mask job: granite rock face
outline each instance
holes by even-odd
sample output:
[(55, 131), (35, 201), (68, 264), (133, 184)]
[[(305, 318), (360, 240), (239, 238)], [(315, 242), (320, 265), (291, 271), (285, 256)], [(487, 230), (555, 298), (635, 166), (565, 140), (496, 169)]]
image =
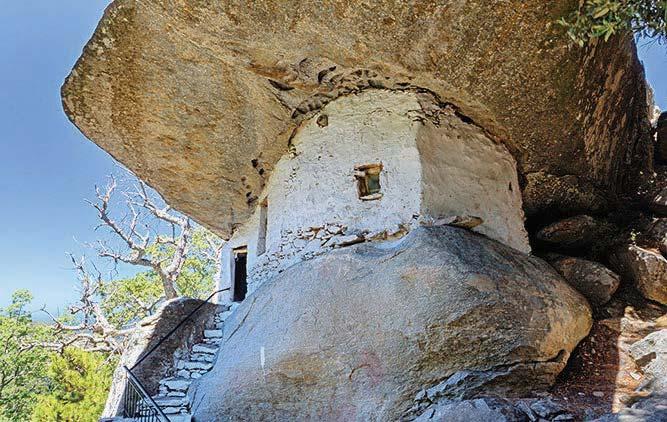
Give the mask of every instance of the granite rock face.
[(530, 420), (526, 414), (512, 405), (501, 400), (495, 399), (478, 398), (469, 400), (457, 401), (447, 401), (443, 403), (439, 403), (415, 419), (416, 422), (467, 422), (471, 421), (480, 422), (529, 422)]
[(667, 260), (662, 256), (658, 250), (648, 249), (643, 248), (636, 245), (626, 245), (618, 248), (613, 253), (610, 258), (614, 266), (618, 269), (619, 273), (629, 280), (634, 283), (635, 287), (648, 299), (656, 301), (663, 304), (667, 304)]
[(667, 164), (667, 112), (662, 112), (657, 120), (656, 129), (656, 156), (662, 163)]
[(667, 329), (663, 329), (652, 333), (632, 345), (630, 349), (630, 354), (641, 368), (645, 375), (645, 380), (641, 388), (655, 394), (667, 394)]
[[(116, 0), (112, 2), (61, 91), (66, 113), (83, 133), (159, 191), (170, 204), (225, 236), (251, 213), (266, 180), (279, 158), (288, 151), (289, 141), (301, 120), (335, 98), (368, 89), (428, 90), (444, 103), (451, 103), (465, 119), (485, 129), (496, 141), (505, 143), (517, 161), (521, 178), (539, 174), (573, 178), (600, 188), (603, 195), (617, 186), (633, 165), (629, 160), (641, 143), (641, 122), (647, 119), (645, 82), (631, 37), (617, 37), (584, 49), (572, 48), (555, 21), (576, 7), (577, 1), (429, 0), (352, 2), (340, 0), (325, 0), (312, 7), (296, 0), (249, 2), (220, 2), (149, 0)], [(546, 195), (531, 195), (526, 207), (542, 209), (560, 198), (563, 192), (545, 191)]]
[(549, 245), (567, 249), (572, 248), (579, 248), (588, 246), (594, 241), (599, 229), (599, 225), (595, 219), (587, 215), (579, 215), (558, 221), (543, 228), (536, 233), (536, 238), (540, 241)]
[(645, 242), (651, 247), (659, 249), (663, 255), (663, 256), (667, 255), (667, 218), (656, 218), (648, 228)]
[(513, 396), (551, 384), (563, 367), (571, 351), (591, 327), (590, 309), (584, 298), (569, 286), (547, 263), (464, 229), (444, 226), (415, 229), (400, 240), (355, 245), (294, 265), (261, 286), (225, 322), (221, 352), (212, 371), (198, 380), (192, 401), (195, 420), (365, 420), (395, 420), (409, 409), (416, 394), (425, 386), (438, 384), (439, 397), (455, 399), (486, 393)]
[(652, 202), (650, 206), (652, 211), (656, 214), (663, 217), (667, 217), (667, 188), (663, 188), (655, 197)]
[(586, 297), (593, 306), (600, 306), (608, 302), (620, 284), (620, 277), (612, 271), (601, 264), (596, 262), (574, 257), (559, 257), (548, 260), (551, 264), (563, 277), (570, 285)]
[(584, 177), (578, 177), (574, 175), (557, 176), (543, 172), (537, 172), (526, 175), (526, 183), (523, 191), (524, 207), (527, 216), (531, 217), (545, 214), (568, 215), (579, 214), (583, 212), (599, 213), (604, 211), (609, 207), (604, 194)]

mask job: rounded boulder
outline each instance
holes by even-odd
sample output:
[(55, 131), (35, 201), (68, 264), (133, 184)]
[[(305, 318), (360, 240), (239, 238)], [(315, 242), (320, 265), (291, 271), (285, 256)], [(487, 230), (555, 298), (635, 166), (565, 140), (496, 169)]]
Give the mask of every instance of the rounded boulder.
[(422, 227), (395, 241), (362, 244), (341, 248), (321, 257), (294, 265), (261, 286), (225, 322), (222, 347), (213, 370), (196, 382), (192, 404), (194, 420), (394, 420), (416, 414), (413, 401), (421, 390), (436, 387), (438, 397), (457, 399), (483, 394), (518, 395), (551, 384), (565, 365), (570, 352), (591, 328), (591, 311), (585, 299), (565, 282), (547, 263), (467, 230), (453, 227)]

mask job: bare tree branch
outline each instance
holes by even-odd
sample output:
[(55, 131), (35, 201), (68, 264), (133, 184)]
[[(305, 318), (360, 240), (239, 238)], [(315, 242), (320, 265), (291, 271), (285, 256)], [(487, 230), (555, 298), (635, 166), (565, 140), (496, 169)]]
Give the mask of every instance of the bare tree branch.
[[(97, 201), (89, 203), (98, 211), (98, 216), (102, 222), (101, 226), (108, 226), (127, 247), (128, 252), (114, 251), (103, 242), (98, 242), (97, 249), (99, 257), (112, 259), (116, 264), (121, 262), (150, 268), (156, 272), (160, 278), (165, 296), (168, 300), (177, 297), (176, 282), (182, 271), (188, 253), (193, 231), (193, 226), (190, 219), (175, 213), (168, 205), (161, 207), (150, 196), (146, 185), (141, 181), (134, 192), (124, 193), (125, 201), (130, 213), (129, 222), (124, 229), (122, 224), (113, 219), (110, 214), (110, 203), (118, 185), (115, 179), (112, 175), (104, 192), (96, 186)], [(171, 246), (174, 250), (170, 259), (161, 258), (153, 256), (147, 251), (152, 242), (147, 223), (142, 226), (146, 228), (146, 233), (140, 233), (139, 229), (142, 213), (138, 210), (144, 210), (154, 218), (169, 225), (172, 233), (171, 237), (156, 235), (155, 244), (159, 246)]]
[(110, 323), (104, 314), (97, 300), (100, 292), (104, 285), (101, 273), (93, 266), (95, 274), (91, 274), (86, 268), (85, 258), (77, 259), (70, 253), (70, 259), (73, 265), (80, 283), (80, 297), (78, 303), (69, 307), (69, 313), (80, 320), (79, 324), (66, 324), (57, 318), (45, 308), (40, 309), (53, 321), (56, 336), (61, 337), (61, 341), (45, 344), (41, 346), (61, 350), (68, 346), (73, 345), (92, 351), (101, 351), (118, 352), (122, 351), (123, 339), (132, 331), (129, 329), (119, 330)]

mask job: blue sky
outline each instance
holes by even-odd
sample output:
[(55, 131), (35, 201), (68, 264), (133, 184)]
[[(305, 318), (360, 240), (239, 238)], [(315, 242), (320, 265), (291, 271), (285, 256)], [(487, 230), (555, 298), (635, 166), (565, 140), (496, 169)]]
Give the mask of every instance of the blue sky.
[(16, 288), (29, 288), (36, 296), (35, 307), (47, 303), (52, 307), (61, 306), (75, 296), (75, 280), (64, 252), (82, 253), (83, 249), (74, 239), (81, 242), (93, 240), (96, 215), (82, 200), (93, 197), (93, 184), (104, 183), (106, 174), (115, 170), (115, 164), (109, 156), (82, 136), (63, 114), (59, 94), (60, 86), (92, 33), (108, 1), (102, 0), (23, 0), (4, 2), (0, 10), (0, 78), (2, 84), (0, 94), (0, 222), (0, 307), (5, 305)]
[[(7, 304), (12, 291), (23, 287), (34, 292), (36, 308), (47, 303), (52, 310), (75, 298), (75, 279), (65, 254), (68, 250), (78, 255), (86, 249), (81, 244), (95, 239), (96, 215), (83, 199), (93, 197), (93, 185), (105, 182), (106, 175), (119, 170), (109, 156), (83, 137), (67, 119), (62, 110), (59, 93), (62, 82), (75, 62), (109, 1), (105, 0), (21, 0), (4, 2), (0, 10), (0, 79), (2, 83), (0, 90), (0, 228), (0, 307)], [(639, 50), (646, 67), (648, 77), (655, 89), (657, 100), (662, 109), (667, 109), (667, 52), (663, 46), (640, 46)]]

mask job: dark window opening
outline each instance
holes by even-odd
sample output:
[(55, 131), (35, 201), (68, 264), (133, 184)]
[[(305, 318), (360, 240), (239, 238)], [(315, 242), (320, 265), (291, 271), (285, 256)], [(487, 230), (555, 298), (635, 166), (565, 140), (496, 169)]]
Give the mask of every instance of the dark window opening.
[(382, 198), (380, 179), (380, 175), (383, 168), (382, 164), (367, 164), (355, 167), (355, 177), (357, 180), (358, 194), (360, 199), (365, 200), (374, 200)]
[(234, 281), (233, 300), (235, 302), (240, 302), (245, 299), (247, 292), (247, 247), (233, 249), (234, 268), (233, 277)]
[(260, 217), (258, 232), (257, 252), (257, 256), (264, 254), (266, 250), (267, 224), (268, 212), (268, 202), (265, 200), (260, 207), (260, 211), (259, 219)]

